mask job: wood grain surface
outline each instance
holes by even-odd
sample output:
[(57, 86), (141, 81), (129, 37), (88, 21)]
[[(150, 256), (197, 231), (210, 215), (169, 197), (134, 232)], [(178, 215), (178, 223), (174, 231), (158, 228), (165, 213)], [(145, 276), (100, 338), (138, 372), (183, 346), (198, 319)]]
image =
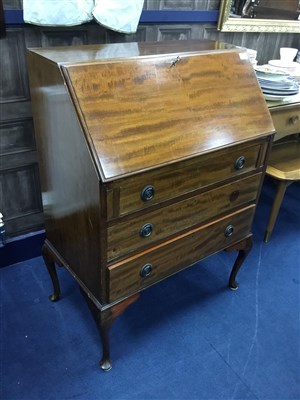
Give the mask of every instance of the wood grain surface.
[(101, 166), (104, 181), (163, 165), (236, 143), (256, 138), (273, 131), (273, 124), (260, 90), (252, 67), (244, 53), (223, 50), (217, 53), (208, 54), (168, 55), (149, 56), (134, 59), (75, 64), (63, 67), (69, 88), (86, 133), (90, 136)]
[[(190, 159), (118, 180), (108, 184), (108, 188), (114, 192), (109, 194), (114, 197), (109, 211), (108, 218), (119, 217), (138, 210), (144, 209), (181, 196), (200, 189), (232, 179), (239, 177), (263, 167), (265, 160), (265, 155), (268, 143), (265, 139), (249, 143), (236, 145), (231, 148), (224, 148), (216, 152), (201, 155), (200, 157)], [(143, 188), (148, 185), (152, 185), (155, 189), (155, 193), (152, 199), (145, 202), (141, 200), (141, 193)], [(235, 161), (241, 156), (245, 156), (245, 164), (243, 168), (238, 170), (235, 167)]]
[[(91, 60), (94, 49), (84, 46), (63, 51), (58, 49), (31, 50), (28, 57), (35, 126), (39, 156), (47, 239), (86, 293), (102, 305), (118, 302), (149, 285), (249, 236), (255, 207), (262, 182), (274, 127), (251, 66), (243, 50), (215, 42), (198, 41), (194, 43), (159, 43), (138, 46), (138, 57), (128, 53), (126, 58), (110, 59), (97, 53)], [(152, 185), (156, 191), (150, 201), (143, 200), (141, 194), (146, 185)], [(148, 262), (153, 264), (153, 272), (148, 278), (140, 277), (140, 269)], [(140, 237), (141, 228), (148, 223), (154, 228), (150, 237)], [(234, 224), (234, 233), (227, 238), (224, 233), (226, 226)], [(246, 160), (241, 169), (236, 167), (236, 161), (242, 157)]]
[[(251, 227), (255, 206), (251, 206), (237, 213), (227, 216), (212, 223), (191, 231), (172, 240), (166, 241), (161, 245), (154, 247), (150, 250), (127, 259), (123, 262), (116, 263), (109, 267), (109, 285), (110, 301), (142, 289), (201, 260), (211, 254), (229, 246), (245, 237), (249, 232)], [(141, 277), (140, 272), (142, 267), (147, 263), (151, 264), (153, 269), (151, 274), (145, 278)], [(232, 235), (227, 237), (223, 234), (228, 225), (234, 225), (234, 231)]]
[[(205, 222), (219, 216), (232, 211), (248, 203), (256, 201), (257, 193), (261, 179), (261, 174), (257, 174), (217, 188), (188, 198), (165, 207), (150, 211), (147, 214), (135, 215), (123, 222), (117, 223), (108, 229), (108, 242), (107, 247), (108, 260), (121, 256), (128, 255), (134, 251), (152, 246), (156, 242), (179, 233), (187, 229)], [(152, 234), (147, 237), (141, 237), (140, 230), (147, 223), (153, 226)]]

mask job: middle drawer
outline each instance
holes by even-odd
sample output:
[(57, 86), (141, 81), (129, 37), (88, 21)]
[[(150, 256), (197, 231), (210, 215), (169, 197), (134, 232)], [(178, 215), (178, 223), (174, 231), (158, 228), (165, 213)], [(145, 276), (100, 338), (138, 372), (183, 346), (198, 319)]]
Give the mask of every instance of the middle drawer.
[(123, 222), (119, 222), (108, 228), (107, 253), (107, 259), (110, 261), (149, 246), (156, 242), (195, 226), (248, 203), (254, 202), (257, 196), (258, 190), (261, 180), (261, 173), (254, 175), (217, 188), (213, 190), (207, 191), (172, 204), (168, 206), (151, 211), (150, 210), (139, 216), (133, 216)]

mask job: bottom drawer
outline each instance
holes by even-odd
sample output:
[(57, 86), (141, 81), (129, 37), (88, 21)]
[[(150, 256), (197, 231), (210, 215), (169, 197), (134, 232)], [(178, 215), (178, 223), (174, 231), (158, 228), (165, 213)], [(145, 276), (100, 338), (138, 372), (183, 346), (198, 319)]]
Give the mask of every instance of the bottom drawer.
[(255, 209), (254, 205), (209, 224), (205, 225), (200, 228), (192, 230), (185, 234), (154, 247), (144, 252), (112, 265), (108, 267), (109, 271), (109, 302), (111, 302), (140, 290), (199, 261), (200, 260), (244, 238), (250, 231)]

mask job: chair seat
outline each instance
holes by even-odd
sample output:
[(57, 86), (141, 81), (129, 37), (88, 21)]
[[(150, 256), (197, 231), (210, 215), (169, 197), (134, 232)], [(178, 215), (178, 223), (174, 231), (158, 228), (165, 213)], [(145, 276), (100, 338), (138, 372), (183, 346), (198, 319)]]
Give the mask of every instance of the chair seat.
[(267, 168), (266, 173), (272, 177), (281, 180), (300, 180), (300, 142), (292, 142), (286, 143), (282, 143), (273, 145)]

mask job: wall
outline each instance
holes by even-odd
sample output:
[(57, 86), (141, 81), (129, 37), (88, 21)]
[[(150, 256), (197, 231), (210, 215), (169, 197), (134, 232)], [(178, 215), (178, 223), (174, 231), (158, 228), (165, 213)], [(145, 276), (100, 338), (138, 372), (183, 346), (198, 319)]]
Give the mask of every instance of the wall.
[[(226, 33), (218, 32), (216, 28), (216, 22), (180, 23), (166, 23), (162, 22), (154, 24), (140, 24), (136, 33), (131, 35), (125, 35), (108, 30), (95, 23), (91, 23), (70, 28), (61, 28), (41, 27), (30, 25), (8, 25), (6, 31), (6, 37), (0, 39), (1, 76), (0, 81), (0, 105), (1, 109), (0, 120), (0, 153), (1, 157), (0, 170), (1, 187), (0, 192), (0, 211), (4, 214), (6, 225), (7, 236), (11, 238), (25, 233), (39, 230), (43, 228), (43, 217), (38, 172), (37, 156), (36, 152), (25, 54), (27, 47), (45, 47), (50, 46), (121, 42), (199, 39), (205, 38), (223, 41), (257, 50), (259, 64), (266, 63), (269, 59), (278, 58), (280, 47), (300, 47), (300, 38), (297, 34), (251, 33)], [(215, 11), (219, 9), (220, 0), (145, 0), (144, 10), (195, 10)], [(4, 9), (22, 10), (22, 0), (3, 0)]]

